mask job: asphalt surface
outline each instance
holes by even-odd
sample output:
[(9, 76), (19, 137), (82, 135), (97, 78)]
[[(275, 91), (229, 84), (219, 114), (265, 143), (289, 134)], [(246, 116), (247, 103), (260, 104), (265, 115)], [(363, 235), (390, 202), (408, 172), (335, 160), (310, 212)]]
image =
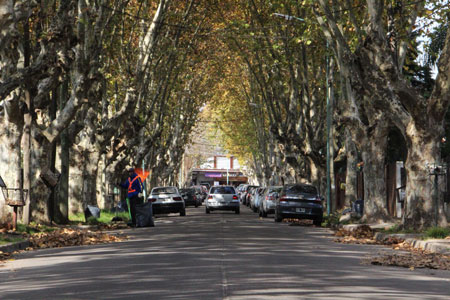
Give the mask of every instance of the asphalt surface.
[(310, 226), (293, 226), (286, 223), (274, 223), (272, 218), (260, 219), (246, 207), (241, 207), (241, 214), (215, 211), (207, 215), (203, 206), (198, 208), (188, 208), (186, 217), (173, 215), (156, 218), (156, 227), (126, 230), (131, 239), (125, 242), (102, 245), (48, 249), (23, 253), (15, 260), (0, 266), (0, 299), (257, 299), (450, 299), (450, 272), (446, 271), (375, 266), (360, 263), (364, 257), (393, 250), (381, 246), (340, 244), (333, 242), (333, 237), (327, 229)]

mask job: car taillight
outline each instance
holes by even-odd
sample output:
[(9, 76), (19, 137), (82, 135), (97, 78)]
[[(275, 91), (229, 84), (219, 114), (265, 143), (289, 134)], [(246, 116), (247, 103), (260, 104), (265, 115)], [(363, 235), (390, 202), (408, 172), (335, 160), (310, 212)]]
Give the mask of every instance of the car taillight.
[(315, 198), (314, 201), (316, 203), (317, 203), (321, 204), (322, 202), (321, 198), (319, 196)]
[(288, 202), (289, 200), (289, 199), (285, 197), (281, 197), (280, 200), (280, 202)]
[(173, 200), (178, 201), (182, 201), (182, 198), (180, 197), (173, 197)]
[(149, 198), (148, 201), (151, 202), (156, 202), (157, 199), (155, 198)]
[(239, 198), (235, 195), (233, 195), (233, 199), (236, 200)]
[(210, 195), (209, 194), (208, 199), (213, 199), (213, 197), (214, 196)]

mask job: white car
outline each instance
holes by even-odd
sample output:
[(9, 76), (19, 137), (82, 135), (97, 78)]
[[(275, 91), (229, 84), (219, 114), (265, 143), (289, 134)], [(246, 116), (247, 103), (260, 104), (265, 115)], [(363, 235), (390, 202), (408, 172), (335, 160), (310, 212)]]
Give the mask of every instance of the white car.
[(147, 201), (152, 202), (152, 206), (153, 214), (164, 213), (178, 213), (182, 216), (186, 216), (185, 203), (181, 195), (176, 187), (168, 186), (170, 187), (156, 187), (152, 189)]
[(214, 186), (210, 188), (208, 196), (206, 200), (206, 207), (205, 209), (207, 214), (214, 210), (230, 210), (235, 211), (236, 215), (240, 213), (240, 203), (239, 198), (235, 189), (233, 186)]

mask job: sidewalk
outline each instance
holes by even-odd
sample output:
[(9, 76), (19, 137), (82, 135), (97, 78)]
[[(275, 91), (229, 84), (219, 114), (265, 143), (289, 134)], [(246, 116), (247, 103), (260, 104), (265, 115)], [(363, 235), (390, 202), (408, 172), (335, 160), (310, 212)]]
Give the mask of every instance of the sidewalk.
[[(404, 239), (408, 243), (414, 248), (419, 249), (425, 250), (430, 252), (442, 254), (446, 255), (450, 255), (450, 239), (434, 239), (422, 240), (420, 234), (389, 234), (378, 232), (376, 232), (374, 238), (374, 239), (378, 241), (382, 241), (390, 237), (395, 237)], [(394, 224), (378, 224), (374, 225), (368, 224), (350, 224), (348, 225), (343, 225), (342, 229), (349, 231), (355, 230), (359, 227), (364, 225), (368, 225), (374, 230), (382, 228), (387, 228)]]

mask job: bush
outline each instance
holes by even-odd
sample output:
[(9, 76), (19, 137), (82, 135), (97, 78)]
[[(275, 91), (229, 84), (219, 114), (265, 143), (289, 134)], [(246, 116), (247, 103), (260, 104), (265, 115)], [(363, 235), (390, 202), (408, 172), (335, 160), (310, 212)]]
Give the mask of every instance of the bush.
[(100, 224), (99, 220), (93, 216), (90, 216), (86, 221), (87, 224), (90, 225), (96, 225)]
[(429, 238), (442, 239), (448, 237), (446, 236), (450, 236), (450, 228), (434, 227), (430, 228), (425, 231), (425, 238)]
[(69, 216), (70, 221), (76, 223), (83, 223), (91, 225), (104, 224), (110, 224), (112, 219), (116, 216), (122, 218), (126, 223), (129, 219), (128, 212), (113, 213), (113, 212), (105, 210), (101, 210), (100, 218), (97, 219), (93, 218), (97, 221), (90, 221), (95, 223), (91, 223), (88, 221), (92, 218), (90, 216), (87, 221), (88, 222), (84, 222), (84, 215), (83, 213), (73, 214)]
[(382, 229), (379, 231), (389, 234), (419, 234), (422, 232), (411, 228), (404, 228), (402, 225), (398, 224), (397, 224), (387, 229)]
[(28, 225), (27, 225), (19, 223), (18, 222), (16, 231), (20, 233), (35, 234), (35, 233), (46, 232), (51, 232), (55, 230), (57, 230), (53, 227), (48, 226), (41, 224), (37, 224), (33, 222), (32, 222)]
[(339, 223), (340, 214), (333, 214), (333, 213), (329, 215), (324, 215), (322, 225), (324, 227), (329, 227), (333, 228), (338, 227)]

